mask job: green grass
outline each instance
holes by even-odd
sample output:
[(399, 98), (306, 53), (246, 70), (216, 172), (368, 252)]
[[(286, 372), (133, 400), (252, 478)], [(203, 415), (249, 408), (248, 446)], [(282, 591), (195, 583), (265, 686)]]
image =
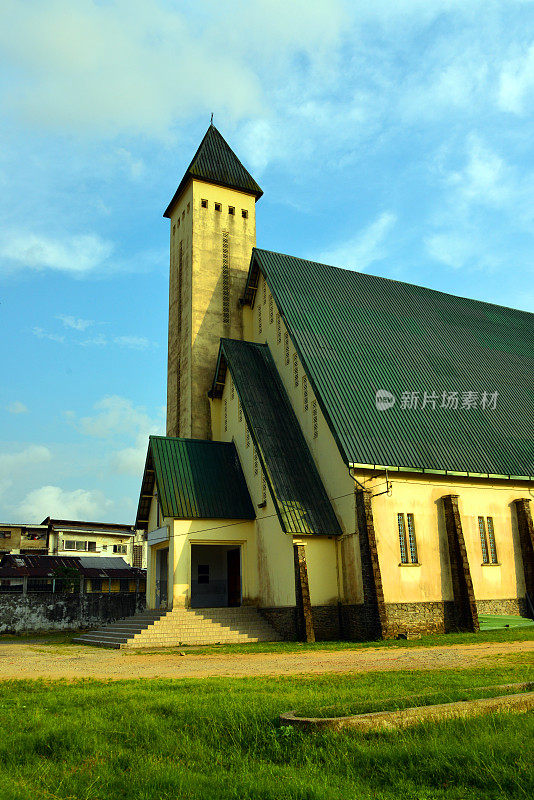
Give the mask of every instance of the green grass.
[(333, 704), (378, 701), (393, 695), (411, 696), (438, 692), (451, 696), (472, 687), (532, 680), (533, 669), (524, 657), (512, 666), (460, 671), (406, 672), (235, 679), (54, 682), (8, 681), (0, 684), (0, 800), (123, 800), (229, 800), (349, 800), (353, 798), (400, 799), (500, 800), (534, 796), (531, 745), (534, 735), (533, 715), (502, 714), (418, 726), (407, 731), (360, 734), (353, 732), (304, 733), (278, 724), (278, 714), (293, 708), (318, 708)]
[(131, 651), (141, 655), (149, 653), (172, 654), (184, 653), (191, 654), (236, 654), (259, 653), (288, 653), (312, 651), (325, 651), (360, 650), (375, 648), (445, 647), (458, 644), (467, 644), (494, 643), (530, 641), (534, 640), (534, 626), (484, 631), (473, 633), (454, 633), (423, 636), (418, 639), (383, 640), (362, 642), (332, 641), (310, 643), (292, 642), (264, 642), (245, 644), (198, 646), (185, 646), (150, 650), (142, 649)]

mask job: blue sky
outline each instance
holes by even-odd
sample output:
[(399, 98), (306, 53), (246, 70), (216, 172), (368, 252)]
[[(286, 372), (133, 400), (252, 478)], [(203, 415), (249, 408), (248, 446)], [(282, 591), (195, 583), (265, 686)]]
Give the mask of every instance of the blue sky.
[(398, 0), (313, 0), (229, 0), (225, 3), (152, 0), (3, 0), (0, 23), (0, 212), (0, 318), (3, 329), (0, 398), (0, 520), (40, 521), (45, 515), (133, 522), (148, 435), (164, 429), (168, 262), (168, 221), (161, 216), (209, 123), (209, 115), (266, 192), (257, 207), (257, 239), (260, 246), (534, 312), (534, 158), (533, 135), (534, 65), (534, 3), (529, 0)]

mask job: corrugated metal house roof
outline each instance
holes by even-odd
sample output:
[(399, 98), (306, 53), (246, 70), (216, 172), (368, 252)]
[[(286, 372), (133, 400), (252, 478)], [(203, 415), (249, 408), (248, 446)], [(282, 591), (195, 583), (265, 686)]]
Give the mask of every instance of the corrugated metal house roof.
[(173, 206), (183, 191), (190, 178), (196, 178), (213, 184), (225, 186), (255, 195), (256, 201), (264, 193), (235, 154), (217, 129), (212, 123), (207, 131), (163, 216), (170, 217)]
[(121, 558), (77, 557), (73, 556), (65, 557), (58, 556), (5, 554), (0, 561), (0, 578), (26, 577), (26, 576), (35, 578), (61, 576), (65, 571), (76, 570), (82, 577), (125, 578), (145, 575), (145, 571), (130, 566)]
[(268, 346), (222, 338), (217, 371), (212, 391), (213, 396), (220, 396), (226, 367), (230, 370), (254, 444), (257, 450), (283, 530), (288, 533), (301, 534), (321, 534), (336, 535), (342, 532), (288, 397), (278, 373)]
[[(534, 314), (450, 295), (422, 287), (342, 269), (260, 249), (254, 249), (244, 301), (253, 303), (259, 270), (264, 275), (328, 423), (346, 463), (487, 475), (525, 477), (534, 476)], [(442, 392), (477, 392), (479, 402), (483, 392), (498, 393), (496, 408), (441, 408)], [(397, 401), (390, 409), (378, 410), (375, 399), (381, 389), (392, 393)], [(418, 392), (418, 409), (402, 408), (402, 397), (404, 392)], [(425, 392), (437, 394), (436, 409), (429, 403), (421, 410)]]
[(162, 513), (164, 517), (188, 519), (202, 518), (241, 519), (255, 519), (255, 514), (234, 444), (204, 440), (150, 436), (147, 458), (137, 516), (137, 526), (146, 529), (155, 480)]

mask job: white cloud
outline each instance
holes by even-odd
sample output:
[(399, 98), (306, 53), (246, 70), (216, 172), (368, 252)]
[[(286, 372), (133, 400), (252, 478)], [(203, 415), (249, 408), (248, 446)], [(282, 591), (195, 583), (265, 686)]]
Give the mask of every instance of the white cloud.
[(181, 117), (193, 110), (226, 110), (234, 117), (259, 109), (261, 89), (251, 63), (243, 59), (243, 45), (237, 50), (218, 40), (220, 26), (230, 35), (237, 16), (220, 7), (196, 8), (188, 4), (187, 14), (159, 0), (116, 0), (112, 3), (96, 3), (91, 0), (39, 0), (26, 4), (11, 0), (4, 0), (4, 17), (11, 22), (0, 30), (0, 44), (12, 65), (11, 91), (4, 94), (4, 106), (14, 110), (28, 122), (43, 125), (114, 134), (121, 130), (166, 135), (176, 117)]
[(513, 177), (509, 168), (505, 161), (488, 147), (478, 136), (470, 135), (468, 143), (468, 157), (465, 169), (452, 173), (447, 180), (452, 186), (457, 188), (462, 198), (468, 202), (475, 202), (483, 204), (501, 204), (509, 200), (513, 193)]
[(451, 233), (447, 232), (433, 235), (428, 237), (425, 241), (428, 253), (432, 258), (453, 268), (458, 269), (464, 266), (468, 260), (472, 258), (476, 253), (475, 245), (471, 239), (457, 233)]
[(321, 262), (362, 271), (366, 269), (369, 265), (386, 257), (387, 250), (384, 242), (397, 221), (396, 214), (389, 212), (383, 212), (378, 218), (355, 236), (344, 242), (321, 252), (316, 259)]
[(107, 346), (108, 342), (105, 336), (99, 333), (98, 335), (85, 339), (77, 343), (84, 347), (92, 346), (103, 347)]
[(27, 413), (28, 409), (26, 405), (20, 401), (15, 401), (7, 406), (7, 411), (12, 414), (16, 414)]
[(125, 148), (117, 148), (116, 153), (119, 160), (123, 165), (130, 178), (133, 180), (139, 180), (144, 174), (146, 170), (146, 166), (142, 159), (134, 156), (130, 151)]
[(64, 343), (65, 339), (64, 336), (45, 331), (43, 328), (37, 326), (32, 329), (33, 335), (40, 339), (45, 339), (53, 341), (60, 343)]
[(11, 232), (3, 235), (0, 239), (0, 254), (6, 261), (10, 270), (26, 269), (40, 271), (49, 269), (66, 273), (75, 276), (80, 276), (103, 267), (113, 251), (112, 243), (95, 234), (72, 236), (67, 236), (61, 239), (15, 232)]
[(526, 52), (520, 56), (506, 62), (501, 71), (498, 90), (498, 99), (500, 107), (505, 111), (521, 115), (527, 108), (532, 108), (530, 97), (534, 92), (534, 44), (532, 44)]
[(48, 516), (65, 519), (78, 519), (90, 521), (97, 521), (105, 519), (106, 515), (113, 504), (102, 492), (82, 489), (68, 491), (54, 485), (47, 485), (31, 491), (18, 503), (16, 510), (21, 519), (36, 520), (42, 520)]
[(47, 447), (38, 445), (30, 445), (23, 450), (17, 453), (0, 453), (0, 477), (6, 477), (19, 471), (35, 464), (50, 461), (52, 457), (50, 450)]
[(78, 331), (84, 331), (95, 324), (93, 320), (89, 320), (75, 317), (70, 315), (57, 315), (56, 318), (62, 321), (64, 327), (72, 329)]
[(20, 481), (24, 480), (29, 472), (37, 465), (48, 462), (52, 459), (52, 455), (49, 449), (45, 446), (31, 445), (18, 452), (8, 452), (0, 453), (0, 496), (5, 495), (9, 491)]
[(122, 347), (138, 350), (145, 350), (152, 346), (151, 340), (141, 336), (126, 335), (122, 336), (114, 337), (114, 343)]
[(143, 408), (134, 406), (131, 400), (116, 395), (104, 398), (94, 405), (97, 412), (94, 416), (82, 418), (79, 423), (80, 430), (87, 435), (126, 445), (117, 447), (110, 455), (110, 467), (119, 474), (141, 475), (145, 460), (149, 434), (160, 434), (164, 432), (162, 417), (152, 418)]

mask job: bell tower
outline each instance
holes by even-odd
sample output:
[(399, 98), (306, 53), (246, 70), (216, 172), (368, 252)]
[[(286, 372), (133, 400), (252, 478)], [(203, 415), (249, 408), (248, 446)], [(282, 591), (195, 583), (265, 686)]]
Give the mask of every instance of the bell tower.
[(170, 264), (167, 399), (167, 436), (211, 439), (209, 402), (207, 394), (212, 382), (221, 337), (242, 338), (241, 311), (237, 304), (244, 290), (252, 249), (255, 245), (255, 204), (263, 192), (239, 160), (215, 126), (211, 124), (164, 214), (170, 221)]

